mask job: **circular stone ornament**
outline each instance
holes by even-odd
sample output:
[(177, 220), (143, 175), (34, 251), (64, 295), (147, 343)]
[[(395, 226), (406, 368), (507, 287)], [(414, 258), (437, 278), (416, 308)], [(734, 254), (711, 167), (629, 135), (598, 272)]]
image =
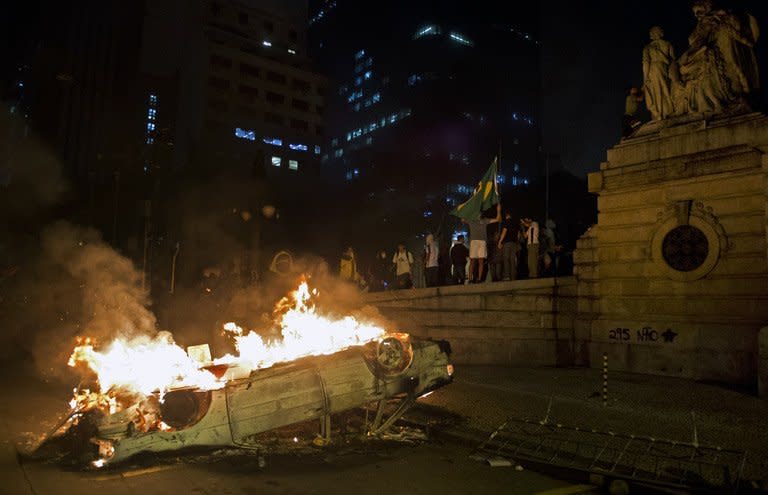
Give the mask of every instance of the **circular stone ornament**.
[(699, 228), (689, 225), (680, 225), (667, 232), (662, 241), (662, 255), (665, 262), (673, 269), (682, 272), (690, 272), (702, 266), (706, 260), (709, 252), (709, 243), (705, 234)]
[(714, 224), (701, 216), (691, 215), (688, 224), (681, 224), (673, 217), (668, 218), (659, 225), (651, 241), (651, 257), (656, 268), (660, 274), (672, 280), (683, 281), (690, 281), (702, 278), (714, 269), (726, 247), (726, 239), (716, 223)]

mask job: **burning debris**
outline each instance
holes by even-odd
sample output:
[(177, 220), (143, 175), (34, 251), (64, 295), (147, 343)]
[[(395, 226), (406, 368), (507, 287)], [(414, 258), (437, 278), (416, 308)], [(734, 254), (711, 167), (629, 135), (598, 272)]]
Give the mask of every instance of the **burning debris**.
[[(233, 338), (237, 354), (211, 359), (208, 346), (194, 346), (186, 353), (166, 331), (152, 337), (119, 338), (104, 346), (88, 338), (79, 340), (67, 364), (92, 376), (93, 383), (75, 388), (68, 415), (51, 436), (76, 435), (94, 467), (117, 462), (139, 453), (168, 451), (193, 446), (254, 448), (259, 433), (320, 418), (324, 438), (330, 435), (330, 415), (378, 402), (378, 408), (369, 433), (384, 434), (417, 398), (451, 381), (452, 368), (449, 343), (412, 340), (407, 334), (390, 333), (378, 326), (362, 322), (350, 316), (336, 319), (319, 314), (311, 298), (316, 295), (303, 280), (299, 287), (275, 306), (273, 331), (281, 338), (269, 340), (254, 331), (246, 332), (234, 323), (225, 324), (224, 332)], [(383, 418), (387, 403), (394, 398), (400, 401), (388, 420)]]

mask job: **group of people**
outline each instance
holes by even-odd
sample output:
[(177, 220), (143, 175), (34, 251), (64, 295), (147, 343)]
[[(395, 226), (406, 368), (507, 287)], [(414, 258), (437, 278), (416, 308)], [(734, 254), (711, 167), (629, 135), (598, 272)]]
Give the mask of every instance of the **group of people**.
[(366, 289), (370, 291), (380, 291), (391, 288), (410, 288), (414, 286), (413, 277), (414, 265), (415, 261), (412, 253), (407, 250), (404, 243), (400, 243), (393, 257), (389, 258), (384, 250), (378, 252), (369, 267), (365, 276), (358, 271), (357, 263), (353, 249), (349, 247), (343, 252), (340, 262), (339, 277), (348, 282), (358, 284), (361, 289)]
[[(525, 260), (528, 278), (537, 278), (542, 274), (551, 276), (554, 272), (557, 255), (563, 248), (555, 243), (555, 225), (552, 220), (548, 220), (545, 228), (541, 232), (538, 223), (529, 217), (524, 217), (519, 220), (519, 224), (515, 222), (509, 209), (502, 214), (501, 204), (498, 204), (495, 218), (480, 217), (470, 220), (461, 220), (468, 225), (470, 237), (469, 250), (464, 245), (464, 236), (460, 235), (451, 250), (451, 259), (455, 284), (484, 282), (487, 277), (487, 270), (491, 270), (491, 278), (495, 281), (518, 279), (520, 275), (519, 262)], [(488, 226), (492, 224), (499, 224), (493, 235), (490, 250), (488, 240)], [(468, 274), (464, 267), (468, 256), (469, 261)]]
[[(526, 216), (515, 222), (510, 211), (502, 212), (500, 204), (494, 218), (479, 217), (465, 222), (469, 231), (469, 242), (463, 234), (456, 237), (447, 251), (443, 250), (433, 234), (426, 234), (421, 256), (421, 263), (417, 268), (416, 259), (403, 242), (399, 243), (391, 258), (384, 250), (379, 251), (369, 265), (365, 274), (359, 273), (353, 249), (348, 247), (341, 256), (339, 274), (341, 279), (356, 283), (365, 290), (373, 291), (413, 288), (416, 284), (416, 278), (422, 275), (425, 287), (453, 284), (481, 283), (487, 280), (489, 273), (492, 281), (514, 280), (523, 276), (530, 278), (554, 275), (556, 268), (556, 260), (561, 247), (555, 243), (554, 222), (548, 220), (545, 228), (539, 229), (539, 223)], [(492, 244), (488, 241), (490, 229)]]

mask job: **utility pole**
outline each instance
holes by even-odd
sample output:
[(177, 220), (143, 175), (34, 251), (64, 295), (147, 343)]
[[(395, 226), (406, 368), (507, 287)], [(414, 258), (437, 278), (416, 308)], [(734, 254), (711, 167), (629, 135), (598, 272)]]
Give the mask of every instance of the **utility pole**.
[(170, 294), (173, 295), (175, 290), (175, 279), (176, 263), (177, 257), (179, 253), (180, 247), (180, 242), (177, 241), (175, 247), (175, 251), (172, 258), (172, 268), (171, 273), (170, 290)]

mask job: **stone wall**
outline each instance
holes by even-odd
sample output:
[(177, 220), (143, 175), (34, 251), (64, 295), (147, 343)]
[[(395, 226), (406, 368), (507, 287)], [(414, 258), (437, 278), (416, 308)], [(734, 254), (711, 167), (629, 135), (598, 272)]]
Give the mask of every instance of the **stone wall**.
[(375, 306), (387, 317), (393, 320), (403, 331), (422, 337), (450, 340), (453, 350), (453, 359), (458, 364), (498, 364), (518, 366), (540, 366), (569, 365), (575, 363), (575, 349), (586, 349), (585, 343), (578, 342), (573, 330), (577, 307), (576, 280), (572, 277), (488, 283), (482, 284), (392, 291), (367, 294), (367, 302)]
[(591, 300), (582, 307), (592, 313), (581, 318), (590, 322), (590, 352), (592, 365), (598, 365), (596, 357), (607, 351), (613, 367), (633, 371), (671, 375), (755, 386), (757, 367), (757, 333), (768, 321), (768, 270), (766, 236), (766, 188), (768, 173), (768, 119), (760, 113), (708, 121), (700, 117), (646, 125), (635, 137), (625, 140), (608, 151), (608, 160), (589, 176), (590, 191), (598, 195), (598, 226), (583, 238), (576, 255), (579, 292)]
[[(767, 381), (768, 355), (759, 355), (758, 332), (768, 324), (768, 119), (762, 113), (712, 119), (694, 115), (647, 124), (633, 137), (610, 149), (600, 171), (589, 175), (589, 190), (598, 195), (598, 222), (578, 242), (574, 257), (574, 278), (543, 279), (370, 294), (368, 300), (407, 331), (420, 336), (449, 339), (454, 346), (457, 363), (526, 365), (571, 365), (602, 366), (602, 355), (607, 352), (611, 369), (732, 383), (757, 388), (758, 366)], [(764, 330), (762, 349), (768, 349)]]

